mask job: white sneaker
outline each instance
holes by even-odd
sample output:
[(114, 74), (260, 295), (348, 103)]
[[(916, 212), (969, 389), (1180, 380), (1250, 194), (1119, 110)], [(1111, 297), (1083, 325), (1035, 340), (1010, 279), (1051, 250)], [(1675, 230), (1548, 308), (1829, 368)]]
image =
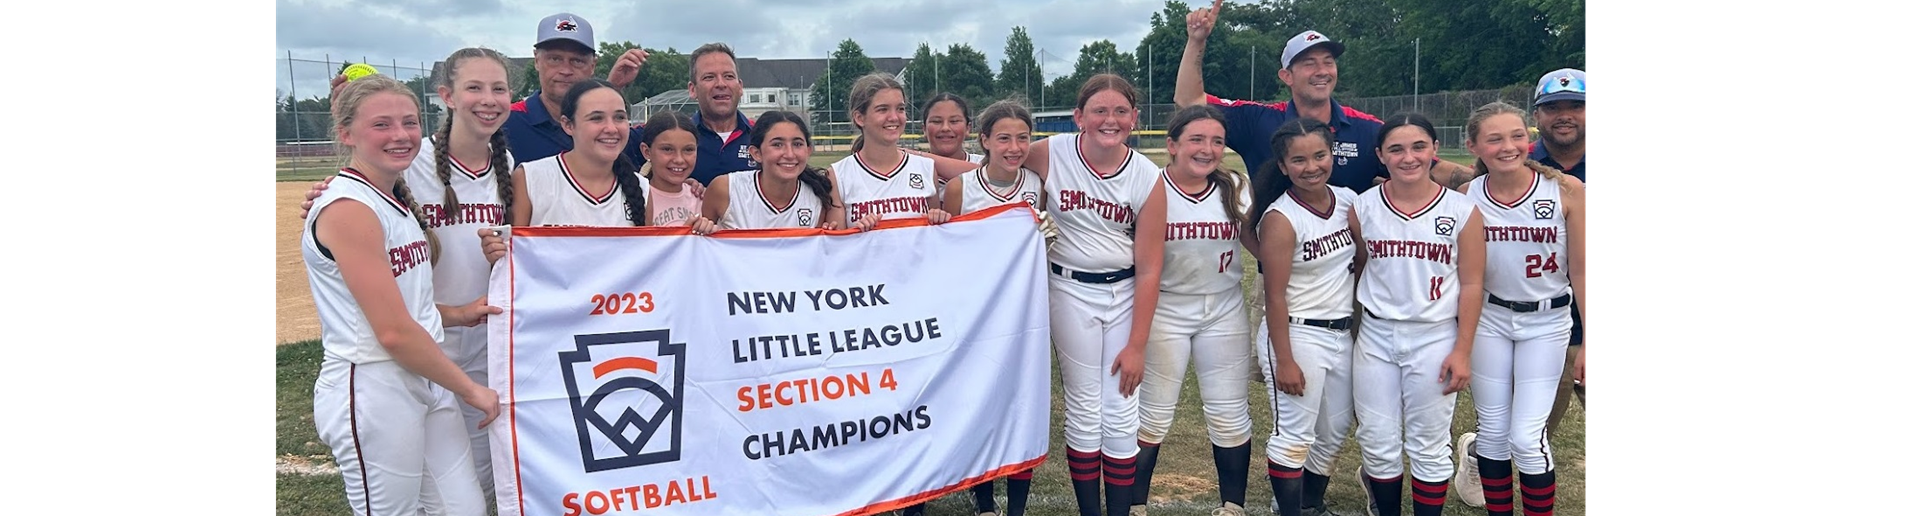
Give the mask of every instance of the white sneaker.
[(1362, 494), (1366, 501), (1366, 512), (1367, 516), (1379, 516), (1379, 511), (1372, 495), (1370, 483), (1364, 474), (1364, 466), (1356, 468), (1355, 477), (1361, 488)]
[(1223, 506), (1214, 509), (1209, 516), (1245, 516), (1245, 511), (1240, 505), (1229, 502), (1223, 502)]
[(1484, 490), (1481, 480), (1478, 461), (1470, 454), (1477, 437), (1475, 432), (1467, 432), (1458, 437), (1456, 446), (1457, 450), (1456, 454), (1458, 465), (1452, 487), (1456, 497), (1469, 507), (1484, 508), (1486, 504)]

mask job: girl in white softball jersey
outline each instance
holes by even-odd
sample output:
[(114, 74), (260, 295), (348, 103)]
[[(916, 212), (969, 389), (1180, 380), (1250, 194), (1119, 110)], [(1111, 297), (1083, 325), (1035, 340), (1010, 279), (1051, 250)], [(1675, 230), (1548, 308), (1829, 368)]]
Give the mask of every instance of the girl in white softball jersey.
[(1239, 259), (1250, 192), (1243, 174), (1219, 167), (1225, 151), (1225, 117), (1214, 107), (1195, 104), (1173, 114), (1167, 130), (1167, 146), (1171, 159), (1161, 176), (1168, 194), (1164, 267), (1159, 298), (1147, 347), (1144, 378), (1140, 388), (1140, 417), (1138, 471), (1131, 504), (1144, 512), (1159, 449), (1172, 423), (1190, 362), (1195, 371), (1217, 474), (1221, 503), (1214, 515), (1243, 516), (1253, 433), (1247, 395), (1250, 332), (1241, 285), (1243, 267)]
[[(1028, 110), (1015, 101), (999, 101), (987, 107), (980, 115), (981, 128), (979, 139), (982, 148), (987, 154), (981, 156), (982, 167), (962, 174), (948, 184), (943, 205), (956, 209), (955, 216), (1006, 204), (1018, 203), (1025, 204), (1037, 211), (1044, 209), (1046, 202), (1045, 191), (1038, 174), (1022, 166), (1031, 141), (1032, 118)], [(1007, 476), (1007, 516), (1021, 516), (1025, 513), (1033, 471), (1030, 469)], [(977, 511), (981, 514), (997, 514), (993, 481), (977, 484), (972, 490)]]
[(907, 152), (897, 146), (907, 121), (907, 106), (904, 95), (904, 86), (887, 73), (873, 73), (858, 79), (853, 84), (848, 103), (855, 125), (862, 131), (853, 144), (854, 153), (832, 164), (830, 177), (845, 204), (845, 225), (865, 230), (870, 229), (881, 220), (924, 217), (934, 224), (944, 223), (950, 216), (948, 212), (939, 208), (936, 187), (938, 179), (954, 177), (976, 167), (973, 163), (916, 152)]
[[(1469, 383), (1470, 357), (1483, 301), (1481, 283), (1485, 260), (1485, 244), (1479, 212), (1465, 195), (1440, 186), (1429, 177), (1438, 143), (1432, 124), (1419, 114), (1398, 114), (1385, 119), (1376, 153), (1390, 171), (1389, 181), (1358, 196), (1351, 216), (1360, 222), (1357, 239), (1366, 255), (1356, 295), (1364, 311), (1353, 366), (1354, 397), (1359, 426), (1356, 440), (1362, 448), (1362, 469), (1377, 515), (1399, 516), (1403, 472), (1413, 476), (1412, 495), (1416, 516), (1439, 516), (1454, 469), (1451, 426), (1456, 393)], [(1411, 468), (1403, 468), (1403, 455)]]
[(825, 171), (807, 164), (812, 152), (809, 132), (803, 118), (789, 111), (774, 110), (763, 113), (754, 123), (749, 136), (749, 151), (760, 169), (733, 172), (716, 178), (709, 186), (703, 206), (704, 216), (715, 221), (721, 229), (812, 228), (838, 229), (844, 220), (843, 206)]
[(1145, 349), (1159, 296), (1168, 200), (1158, 169), (1149, 159), (1126, 145), (1138, 119), (1139, 93), (1128, 81), (1114, 74), (1099, 74), (1087, 79), (1079, 93), (1073, 117), (1081, 132), (1057, 135), (1032, 143), (1024, 165), (1038, 173), (1049, 189), (1048, 213), (1057, 228), (1058, 238), (1049, 248), (1049, 300), (1054, 343), (1060, 355), (1065, 407), (1065, 437), (1076, 500), (1082, 516), (1101, 515), (1101, 486), (1104, 482), (1107, 515), (1126, 515), (1132, 497), (1138, 441), (1138, 400), (1133, 393), (1143, 377)]
[(377, 74), (350, 82), (336, 96), (332, 112), (338, 144), (351, 150), (351, 159), (334, 184), (315, 199), (301, 238), (302, 252), (320, 320), (325, 354), (314, 392), (314, 419), (319, 438), (328, 444), (341, 471), (351, 512), (386, 514), (483, 514), (488, 510), (474, 469), (467, 425), (456, 404), (463, 402), (484, 414), (477, 426), (485, 426), (499, 413), (499, 395), (471, 378), (441, 350), (442, 326), (475, 326), (500, 309), (487, 306), (483, 299), (451, 307), (434, 303), (433, 264), (437, 244), (402, 178), (420, 151), (421, 135), (418, 98), (402, 83)]
[(1266, 304), (1255, 348), (1268, 389), (1275, 426), (1267, 441), (1268, 476), (1280, 515), (1328, 515), (1324, 500), (1334, 459), (1352, 426), (1353, 304), (1356, 271), (1364, 254), (1355, 252), (1358, 221), (1350, 216), (1357, 196), (1352, 190), (1328, 184), (1333, 165), (1331, 129), (1324, 123), (1306, 116), (1282, 124), (1271, 141), (1273, 161), (1264, 165), (1254, 188), (1254, 205), (1265, 207), (1248, 222), (1263, 274)]
[[(1484, 305), (1472, 358), (1472, 389), (1479, 431), (1461, 436), (1462, 463), (1470, 450), (1479, 471), (1479, 484), (1489, 516), (1509, 516), (1514, 513), (1514, 469), (1518, 469), (1522, 512), (1528, 516), (1552, 514), (1557, 480), (1545, 426), (1563, 370), (1572, 325), (1571, 304), (1584, 287), (1584, 186), (1578, 179), (1528, 159), (1530, 134), (1521, 109), (1498, 101), (1473, 111), (1466, 126), (1478, 176), (1466, 185), (1467, 195), (1484, 215), (1487, 257)], [(1466, 485), (1455, 488), (1470, 494)]]

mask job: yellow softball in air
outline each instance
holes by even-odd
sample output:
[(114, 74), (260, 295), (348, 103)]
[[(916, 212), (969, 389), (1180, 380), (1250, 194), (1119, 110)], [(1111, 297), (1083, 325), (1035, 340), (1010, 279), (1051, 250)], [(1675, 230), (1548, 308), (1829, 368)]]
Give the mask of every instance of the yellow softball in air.
[(378, 70), (372, 66), (362, 63), (356, 63), (348, 66), (342, 73), (347, 79), (350, 82), (366, 76), (377, 74)]

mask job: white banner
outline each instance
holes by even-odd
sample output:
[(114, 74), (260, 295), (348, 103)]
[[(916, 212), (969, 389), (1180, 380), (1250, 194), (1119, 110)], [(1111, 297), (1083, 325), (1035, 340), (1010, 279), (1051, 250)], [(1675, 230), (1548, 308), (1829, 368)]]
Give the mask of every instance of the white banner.
[(1044, 251), (1031, 209), (1020, 205), (969, 214), (936, 227), (915, 221), (890, 221), (874, 231), (748, 230), (693, 236), (684, 228), (513, 228), (510, 254), (493, 269), (489, 298), (507, 311), (490, 319), (490, 383), (508, 403), (491, 427), (497, 498), (501, 515), (717, 514), (850, 515), (879, 513), (928, 500), (1040, 464), (1049, 448), (1050, 349)]

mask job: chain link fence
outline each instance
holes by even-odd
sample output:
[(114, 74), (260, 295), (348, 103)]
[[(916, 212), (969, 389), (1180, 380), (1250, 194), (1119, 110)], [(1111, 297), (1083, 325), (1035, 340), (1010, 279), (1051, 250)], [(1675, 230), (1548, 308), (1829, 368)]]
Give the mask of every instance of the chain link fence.
[(290, 54), (277, 60), (276, 111), (276, 169), (279, 174), (296, 173), (339, 166), (340, 162), (332, 143), (329, 81), (350, 63), (364, 63), (374, 66), (382, 74), (406, 83), (423, 102), (423, 133), (429, 134), (436, 129), (444, 111), (444, 106), (431, 86), (432, 62), (402, 63), (392, 59), (380, 60), (363, 57), (347, 58), (327, 55), (318, 60), (297, 58)]

